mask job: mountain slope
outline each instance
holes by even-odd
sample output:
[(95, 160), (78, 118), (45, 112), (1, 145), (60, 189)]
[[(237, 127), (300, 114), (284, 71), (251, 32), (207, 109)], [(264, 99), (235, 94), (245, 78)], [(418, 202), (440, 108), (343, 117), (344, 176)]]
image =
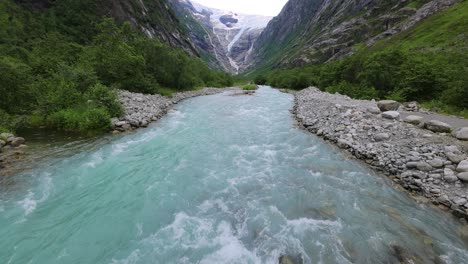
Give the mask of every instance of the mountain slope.
[(211, 54), (211, 61), (215, 60), (220, 67), (224, 70), (233, 73), (240, 73), (250, 65), (252, 61), (252, 51), (253, 45), (257, 38), (271, 19), (271, 17), (255, 15), (247, 15), (203, 6), (195, 2), (186, 0), (170, 0), (171, 3), (179, 18), (187, 28), (192, 40), (202, 53)]
[(320, 63), (339, 58), (352, 53), (355, 45), (361, 43), (373, 44), (376, 40), (390, 36), (410, 28), (419, 21), (452, 5), (459, 1), (453, 0), (436, 0), (432, 1), (424, 0), (414, 1), (392, 0), (290, 0), (279, 15), (273, 19), (259, 37), (254, 47), (255, 59), (255, 67), (274, 67), (290, 65), (303, 65), (309, 63)]
[[(389, 29), (394, 32), (383, 37), (388, 33), (380, 34), (352, 48), (353, 54), (336, 60), (330, 60), (326, 63), (312, 63), (288, 69), (278, 69), (262, 78), (257, 78), (258, 82), (268, 82), (271, 86), (297, 89), (301, 89), (310, 86), (315, 86), (332, 93), (336, 92), (358, 98), (372, 99), (385, 98), (403, 102), (416, 101), (423, 104), (427, 108), (468, 117), (468, 34), (468, 1), (460, 1), (452, 6), (438, 12), (405, 29), (399, 30), (414, 20), (409, 20)], [(428, 10), (433, 8), (434, 1), (422, 6), (417, 13), (428, 14)]]

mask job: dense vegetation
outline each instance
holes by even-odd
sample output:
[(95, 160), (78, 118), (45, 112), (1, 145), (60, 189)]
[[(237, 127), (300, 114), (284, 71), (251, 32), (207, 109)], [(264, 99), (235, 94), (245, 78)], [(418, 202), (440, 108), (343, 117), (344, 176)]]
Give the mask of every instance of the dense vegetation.
[(90, 9), (95, 8), (94, 0), (77, 1), (71, 0), (61, 0), (47, 10), (35, 11), (8, 0), (0, 1), (0, 131), (12, 131), (22, 126), (46, 126), (54, 128), (85, 133), (93, 133), (108, 130), (110, 126), (110, 118), (122, 115), (122, 110), (114, 89), (125, 89), (130, 91), (148, 93), (166, 93), (170, 91), (188, 90), (203, 86), (223, 87), (231, 85), (233, 79), (227, 74), (211, 71), (201, 59), (190, 57), (182, 51), (171, 48), (134, 30), (130, 24), (120, 24), (109, 18), (101, 17)]
[(397, 35), (393, 38), (381, 41), (371, 48), (364, 47), (358, 48), (355, 55), (330, 63), (318, 65), (310, 65), (300, 68), (275, 70), (269, 74), (259, 75), (254, 79), (257, 84), (269, 84), (276, 87), (295, 89), (301, 89), (310, 86), (316, 86), (329, 92), (338, 92), (352, 97), (368, 99), (375, 98), (387, 98), (402, 101), (419, 101), (430, 107), (436, 107), (446, 112), (468, 115), (468, 35), (468, 2), (464, 1), (443, 12), (423, 21), (412, 29)]

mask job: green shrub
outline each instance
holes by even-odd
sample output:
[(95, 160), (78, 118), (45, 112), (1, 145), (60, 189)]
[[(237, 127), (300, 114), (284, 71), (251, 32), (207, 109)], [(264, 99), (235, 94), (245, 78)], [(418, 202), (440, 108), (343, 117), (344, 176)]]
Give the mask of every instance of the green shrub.
[(253, 84), (248, 84), (243, 86), (242, 85), (242, 89), (248, 91), (252, 90), (256, 90), (258, 89), (257, 85)]
[(118, 97), (115, 91), (103, 85), (98, 83), (89, 90), (85, 96), (92, 103), (99, 107), (104, 107), (112, 117), (120, 117), (123, 113), (123, 109), (118, 99)]
[(92, 133), (108, 131), (111, 125), (110, 120), (110, 116), (107, 111), (103, 108), (71, 108), (67, 109), (61, 110), (50, 115), (47, 119), (48, 125), (57, 129), (72, 132), (77, 132), (85, 134), (89, 132)]

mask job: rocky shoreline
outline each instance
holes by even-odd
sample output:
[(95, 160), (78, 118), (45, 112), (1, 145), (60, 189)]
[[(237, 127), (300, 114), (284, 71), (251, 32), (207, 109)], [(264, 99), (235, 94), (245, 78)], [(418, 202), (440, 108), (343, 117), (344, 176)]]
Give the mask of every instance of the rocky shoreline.
[(172, 97), (168, 97), (159, 95), (150, 95), (130, 92), (122, 90), (118, 91), (119, 100), (124, 108), (124, 115), (119, 118), (115, 118), (112, 120), (113, 132), (114, 134), (127, 131), (130, 131), (137, 128), (146, 127), (152, 122), (159, 120), (163, 116), (164, 116), (173, 105), (185, 99), (200, 96), (210, 95), (220, 93), (229, 90), (240, 89), (233, 87), (227, 88), (206, 88), (199, 90), (182, 92), (174, 94)]
[[(358, 159), (362, 160), (374, 169), (390, 177), (393, 181), (415, 194), (424, 196), (434, 204), (445, 208), (449, 208), (452, 213), (466, 223), (468, 215), (468, 142), (456, 138), (464, 139), (466, 128), (461, 128), (453, 130), (451, 126), (436, 120), (425, 120), (415, 115), (407, 116), (404, 120), (400, 120), (400, 112), (404, 112), (404, 108), (395, 102), (387, 101), (380, 102), (361, 100), (355, 100), (343, 95), (325, 93), (316, 88), (309, 88), (295, 93), (295, 105), (293, 112), (299, 124), (309, 131), (335, 144), (339, 147), (346, 150)], [(448, 133), (452, 130), (453, 136)]]

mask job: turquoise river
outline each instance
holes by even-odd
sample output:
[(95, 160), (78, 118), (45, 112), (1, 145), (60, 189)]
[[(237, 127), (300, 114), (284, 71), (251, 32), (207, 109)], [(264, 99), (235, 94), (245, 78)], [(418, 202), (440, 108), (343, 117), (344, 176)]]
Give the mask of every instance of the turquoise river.
[(426, 204), (418, 203), (404, 192), (397, 190), (388, 179), (374, 173), (315, 136), (296, 127), (290, 111), (293, 105), (293, 96), (263, 86), (254, 96), (230, 96), (230, 92), (186, 100), (178, 105), (166, 116), (149, 127), (130, 134), (59, 146), (55, 154), (43, 159), (39, 164), (14, 176), (14, 184), (0, 186), (0, 264), (40, 264), (69, 263), (84, 264), (165, 263), (278, 263), (279, 258), (286, 255), (301, 263), (397, 263), (410, 259), (415, 263), (468, 263), (467, 229), (449, 214)]

